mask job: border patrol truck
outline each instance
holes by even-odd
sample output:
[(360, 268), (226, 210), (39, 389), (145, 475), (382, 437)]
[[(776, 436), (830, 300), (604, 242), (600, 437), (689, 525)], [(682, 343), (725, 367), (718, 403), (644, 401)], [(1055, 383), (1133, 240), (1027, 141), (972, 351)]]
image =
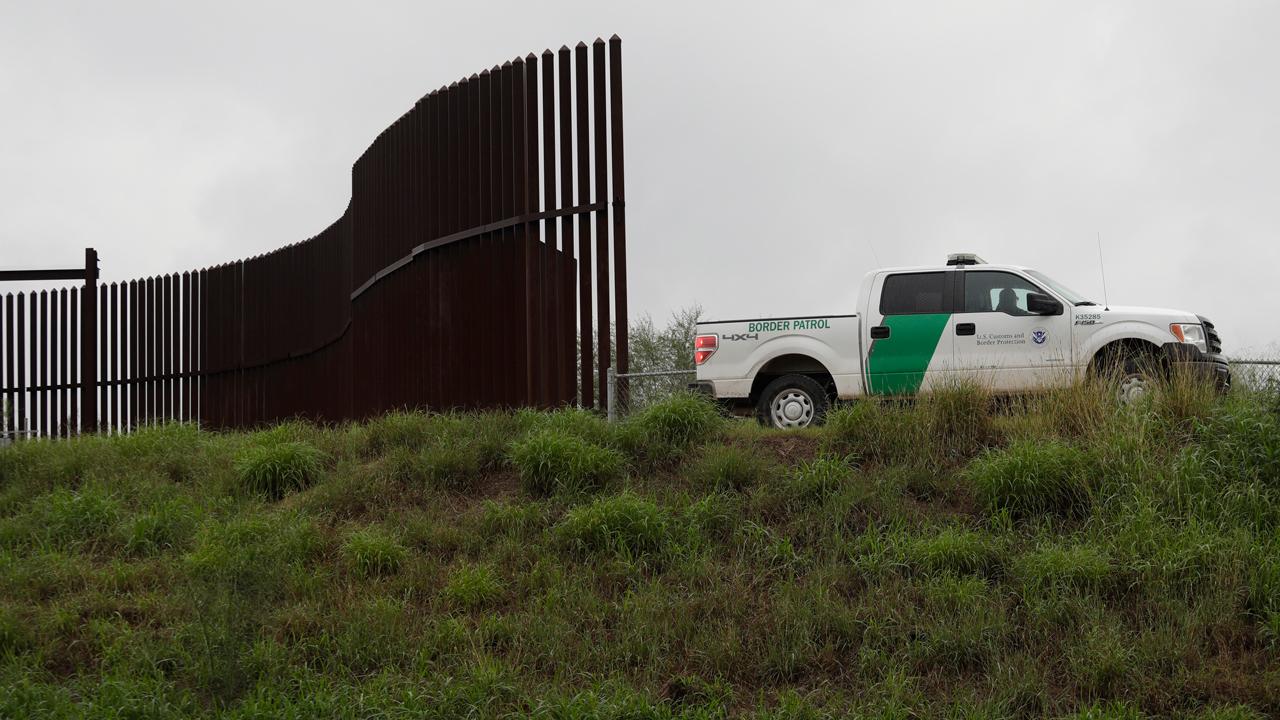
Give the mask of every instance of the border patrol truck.
[(1148, 391), (1156, 374), (1180, 367), (1212, 380), (1223, 390), (1229, 386), (1230, 374), (1218, 334), (1207, 318), (1189, 312), (1154, 308), (1101, 306), (1038, 271), (1021, 266), (989, 264), (972, 254), (953, 254), (944, 266), (883, 269), (866, 274), (857, 297), (857, 313), (700, 322), (694, 344), (697, 380), (692, 387), (742, 411), (754, 411), (762, 423), (780, 428), (798, 428), (821, 422), (831, 401), (873, 395), (908, 396), (949, 385), (978, 384), (1006, 394), (1068, 385), (1090, 374), (1115, 373), (1119, 401), (1129, 402)]

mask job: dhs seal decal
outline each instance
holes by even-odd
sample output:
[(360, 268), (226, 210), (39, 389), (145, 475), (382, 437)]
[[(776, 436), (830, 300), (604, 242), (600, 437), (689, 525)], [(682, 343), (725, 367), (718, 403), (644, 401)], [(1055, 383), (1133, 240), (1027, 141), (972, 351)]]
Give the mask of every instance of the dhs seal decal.
[(1034, 328), (1031, 333), (1031, 338), (1034, 343), (1038, 345), (1042, 345), (1047, 341), (1048, 335), (1047, 330), (1043, 328)]

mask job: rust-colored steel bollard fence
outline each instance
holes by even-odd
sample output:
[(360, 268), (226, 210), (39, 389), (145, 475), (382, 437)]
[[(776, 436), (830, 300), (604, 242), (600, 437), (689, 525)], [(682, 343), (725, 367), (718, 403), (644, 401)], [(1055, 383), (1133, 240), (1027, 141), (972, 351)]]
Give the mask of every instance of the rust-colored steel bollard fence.
[(352, 198), (344, 214), (317, 236), (262, 255), (200, 270), (99, 284), (97, 252), (88, 249), (84, 269), (0, 271), (0, 280), (36, 281), (81, 280), (80, 287), (6, 293), (0, 311), (0, 438), (62, 437), (84, 432), (120, 433), (164, 421), (192, 421), (212, 429), (252, 427), (293, 417), (322, 421), (354, 420), (398, 408), (596, 407), (603, 404), (607, 373), (628, 371), (621, 39), (613, 38), (514, 59), (431, 92), (378, 136), (352, 169)]

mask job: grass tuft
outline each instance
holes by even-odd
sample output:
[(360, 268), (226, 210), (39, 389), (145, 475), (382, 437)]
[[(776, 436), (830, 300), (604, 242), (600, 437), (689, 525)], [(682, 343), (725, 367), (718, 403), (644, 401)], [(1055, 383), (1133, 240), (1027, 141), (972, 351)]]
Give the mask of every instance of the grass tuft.
[(749, 449), (733, 445), (711, 445), (704, 447), (686, 473), (690, 480), (699, 488), (712, 491), (743, 491), (780, 472), (776, 465), (764, 459), (760, 454)]
[(252, 493), (261, 494), (273, 499), (279, 499), (292, 492), (305, 489), (315, 482), (322, 474), (323, 456), (318, 449), (304, 442), (282, 442), (274, 444), (247, 446), (235, 460), (235, 470), (241, 488)]
[(557, 536), (572, 549), (586, 554), (605, 553), (627, 558), (638, 558), (659, 553), (669, 546), (673, 529), (673, 520), (668, 512), (650, 500), (625, 492), (614, 497), (604, 498), (571, 509), (556, 529)]
[(677, 462), (688, 449), (706, 442), (721, 432), (725, 426), (725, 419), (716, 405), (708, 398), (688, 393), (680, 393), (668, 399), (649, 406), (629, 418), (617, 431), (618, 444), (641, 464), (650, 467), (659, 467)]
[(443, 593), (446, 599), (455, 606), (469, 610), (494, 604), (502, 595), (502, 585), (495, 570), (491, 566), (484, 564), (463, 564), (454, 570), (444, 588)]
[(977, 458), (967, 469), (966, 476), (973, 484), (977, 495), (989, 512), (1007, 511), (1016, 517), (1030, 517), (1044, 514), (1081, 515), (1087, 511), (1092, 501), (1092, 486), (1098, 482), (1098, 465), (1087, 451), (1065, 443), (1022, 441), (1002, 450), (991, 451)]
[(401, 569), (409, 553), (396, 535), (376, 527), (365, 527), (349, 534), (342, 546), (342, 551), (349, 565), (358, 573), (366, 577), (382, 576), (395, 574)]
[(512, 446), (510, 459), (520, 475), (522, 487), (526, 493), (536, 496), (544, 496), (556, 493), (578, 493), (596, 490), (621, 476), (625, 465), (624, 459), (617, 451), (595, 445), (574, 435), (545, 431), (536, 433)]
[(913, 565), (927, 573), (947, 573), (964, 575), (977, 573), (988, 574), (998, 569), (1001, 559), (1001, 552), (995, 541), (989, 536), (972, 531), (954, 528), (946, 528), (934, 535), (916, 540), (908, 548), (908, 556)]
[(1079, 544), (1075, 545), (1046, 545), (1019, 556), (1012, 563), (1012, 571), (1029, 589), (1098, 589), (1106, 587), (1114, 573), (1113, 562), (1107, 552), (1090, 545)]
[(790, 476), (788, 488), (793, 504), (798, 507), (814, 504), (820, 505), (830, 497), (841, 491), (853, 479), (853, 469), (846, 460), (828, 455), (824, 455), (798, 465)]

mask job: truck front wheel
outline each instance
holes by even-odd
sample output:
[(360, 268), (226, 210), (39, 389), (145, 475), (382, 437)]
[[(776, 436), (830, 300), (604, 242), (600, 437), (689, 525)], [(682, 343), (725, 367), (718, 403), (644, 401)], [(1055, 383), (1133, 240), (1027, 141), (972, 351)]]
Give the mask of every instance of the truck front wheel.
[(803, 428), (823, 423), (828, 406), (828, 399), (824, 388), (812, 378), (804, 375), (790, 374), (775, 379), (766, 386), (760, 396), (757, 407), (758, 420), (765, 426), (781, 429)]

